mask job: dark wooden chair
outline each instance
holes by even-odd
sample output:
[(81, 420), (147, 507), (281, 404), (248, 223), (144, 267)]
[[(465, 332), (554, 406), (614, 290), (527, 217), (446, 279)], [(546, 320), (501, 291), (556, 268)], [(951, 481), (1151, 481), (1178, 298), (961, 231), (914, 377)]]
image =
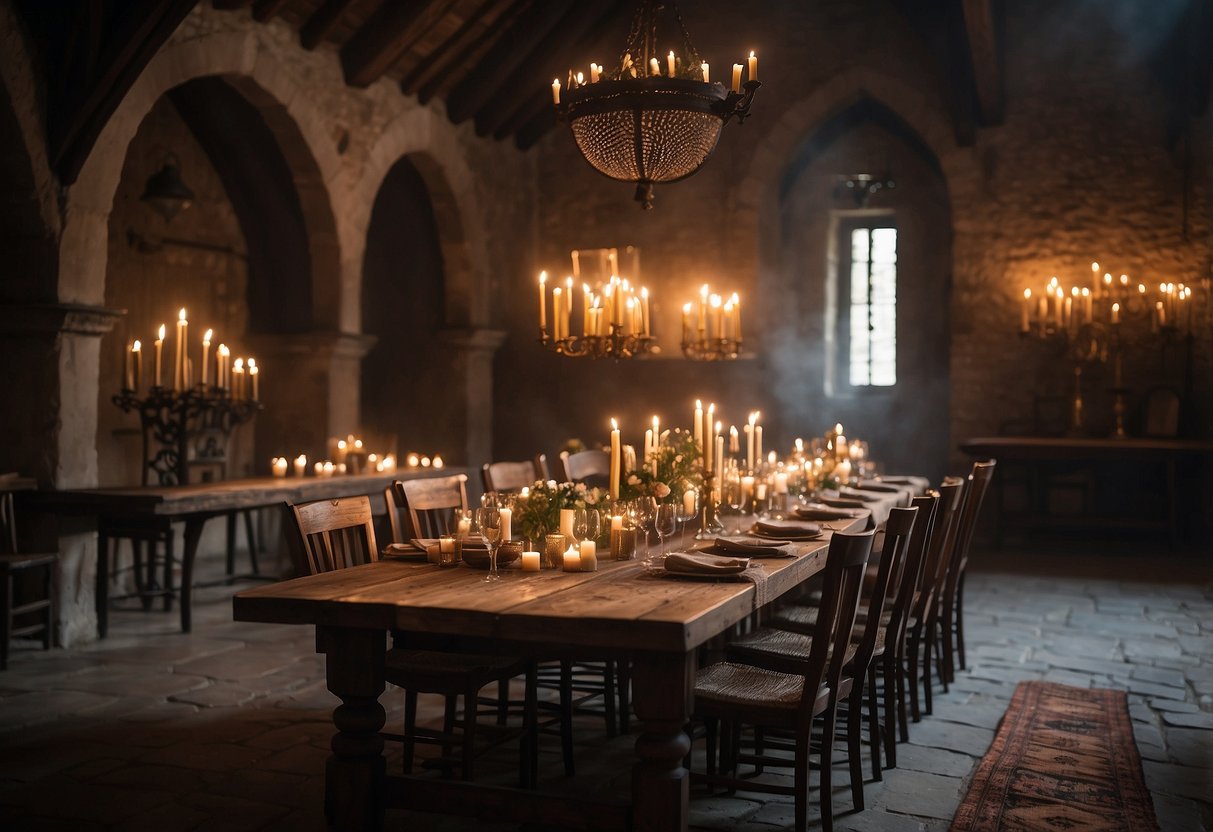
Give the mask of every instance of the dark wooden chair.
[(962, 506), (957, 523), (956, 539), (952, 550), (939, 614), (942, 631), (945, 678), (950, 682), (954, 679), (955, 667), (965, 668), (963, 605), (964, 582), (971, 545), (980, 510), (995, 470), (996, 460), (992, 459), (986, 462), (975, 462), (964, 489)]
[[(492, 683), (506, 683), (515, 676), (527, 676), (523, 740), (520, 753), (520, 780), (524, 788), (533, 784), (536, 771), (536, 704), (534, 670), (523, 658), (395, 647), (388, 651), (385, 662), (385, 679), (405, 691), (404, 735), (395, 738), (404, 742), (404, 774), (410, 774), (417, 742), (441, 746), (444, 754), (437, 763), (444, 768), (460, 767), (462, 779), (473, 780), (479, 690)], [(370, 498), (364, 496), (334, 500), (323, 500), (291, 507), (298, 535), (292, 544), (299, 569), (309, 575), (358, 566), (378, 560)], [(418, 693), (438, 694), (446, 701), (443, 730), (420, 729), (416, 723)], [(459, 695), (465, 699), (460, 733), (456, 731), (456, 705)], [(456, 745), (462, 750), (458, 758), (451, 758), (447, 752)]]
[[(884, 529), (884, 542), (879, 565), (857, 617), (861, 630), (852, 641), (843, 678), (850, 680), (850, 693), (846, 700), (848, 758), (855, 811), (864, 809), (861, 757), (863, 696), (867, 679), (869, 739), (874, 779), (881, 779), (879, 710), (876, 704), (876, 660), (893, 651), (894, 645), (888, 640), (891, 611), (886, 616), (886, 605), (903, 576), (906, 555), (919, 512), (917, 507), (893, 508)], [(727, 654), (730, 659), (787, 673), (803, 672), (812, 652), (812, 632), (807, 634), (770, 627), (761, 627), (729, 644)]]
[(519, 492), (522, 488), (531, 486), (538, 480), (546, 481), (550, 478), (545, 454), (537, 454), (532, 461), (508, 461), (483, 464), (481, 473), (484, 492)]
[[(874, 531), (855, 534), (835, 533), (831, 539), (823, 576), (822, 601), (807, 660), (799, 664), (793, 673), (729, 661), (709, 665), (697, 671), (694, 689), (694, 715), (707, 724), (708, 772), (691, 774), (694, 780), (750, 791), (794, 795), (795, 832), (806, 832), (807, 823), (811, 731), (815, 721), (821, 717), (820, 774), (820, 796), (823, 830), (832, 830), (832, 754), (838, 701), (849, 695), (851, 686), (842, 669), (854, 654), (849, 650), (867, 562), (872, 549)], [(744, 762), (788, 768), (789, 759), (759, 754), (743, 755), (736, 752), (736, 738), (742, 725), (794, 732), (793, 786), (737, 778), (737, 764)], [(721, 770), (715, 771), (717, 724), (724, 722)]]
[[(40, 634), (44, 650), (50, 650), (54, 633), (54, 572), (58, 557), (55, 553), (28, 554), (18, 553), (16, 523), (12, 492), (1, 492), (0, 497), (0, 579), (4, 580), (0, 592), (0, 670), (6, 669), (12, 637)], [(40, 573), (39, 585), (31, 600), (22, 600), (18, 603), (17, 582), (23, 574), (35, 575)], [(26, 623), (17, 623), (19, 619), (34, 619)]]
[(458, 474), (442, 477), (396, 481), (384, 492), (394, 542), (404, 542), (417, 538), (434, 538), (454, 532), (459, 514), (468, 510), (466, 474)]
[(610, 467), (610, 453), (602, 450), (589, 450), (571, 454), (565, 451), (560, 452), (560, 473), (563, 482), (583, 483), (591, 487), (606, 487), (609, 481)]
[[(939, 603), (947, 576), (947, 568), (954, 540), (963, 482), (956, 478), (948, 478), (939, 488), (939, 501), (918, 588), (911, 606), (906, 629), (906, 656), (905, 665), (908, 676), (912, 721), (919, 722), (924, 709), (929, 715), (932, 711), (932, 657), (936, 653)], [(918, 692), (920, 666), (923, 680), (923, 698), (921, 708)], [(920, 649), (923, 657), (920, 664)]]

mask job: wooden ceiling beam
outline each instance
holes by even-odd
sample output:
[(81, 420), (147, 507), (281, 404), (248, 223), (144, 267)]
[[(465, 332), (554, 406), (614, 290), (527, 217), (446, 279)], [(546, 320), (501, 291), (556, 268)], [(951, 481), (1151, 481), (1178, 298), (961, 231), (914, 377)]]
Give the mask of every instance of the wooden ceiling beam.
[(300, 29), (300, 42), (304, 49), (313, 50), (334, 30), (346, 13), (357, 0), (325, 0), (308, 18)]
[(476, 113), (475, 119), (477, 135), (486, 135), (497, 132), (506, 125), (517, 126), (519, 111), (535, 100), (535, 94), (545, 89), (544, 80), (554, 77), (564, 78), (575, 60), (586, 59), (585, 71), (588, 71), (587, 41), (596, 41), (603, 28), (609, 29), (621, 10), (631, 11), (622, 2), (608, 2), (599, 4), (579, 4), (563, 23), (545, 38), (508, 77), (502, 87), (503, 92), (492, 99)]
[(962, 12), (967, 49), (977, 98), (983, 122), (987, 125), (1001, 124), (1005, 116), (1005, 99), (1002, 60), (998, 43), (998, 35), (992, 0), (962, 0)]
[(411, 0), (407, 2), (387, 0), (339, 50), (346, 84), (357, 87), (366, 87), (383, 75), (422, 37), (457, 4), (457, 0)]
[(213, 0), (212, 7), (218, 10), (236, 10), (248, 5), (254, 0)]
[[(506, 18), (510, 13), (511, 8), (520, 9), (530, 5), (529, 0), (518, 3), (513, 0), (488, 0), (473, 14), (469, 14), (467, 19), (452, 36), (444, 41), (402, 79), (400, 85), (402, 93), (409, 95), (416, 94), (434, 80), (444, 78), (468, 55), (475, 54), (500, 33), (502, 27), (508, 24)], [(483, 26), (480, 21), (487, 16), (491, 16), (495, 22), (488, 26)], [(428, 97), (421, 102), (428, 101)]]
[[(473, 115), (503, 87), (506, 79), (533, 52), (535, 47), (567, 16), (575, 14), (577, 10), (569, 11), (572, 4), (569, 0), (551, 0), (534, 4), (506, 30), (473, 69), (467, 73), (446, 97), (448, 117), (455, 123), (460, 123)], [(582, 6), (592, 5), (584, 2)]]
[(256, 0), (253, 7), (252, 15), (255, 20), (259, 22), (267, 22), (277, 15), (284, 5), (286, 4), (287, 0)]

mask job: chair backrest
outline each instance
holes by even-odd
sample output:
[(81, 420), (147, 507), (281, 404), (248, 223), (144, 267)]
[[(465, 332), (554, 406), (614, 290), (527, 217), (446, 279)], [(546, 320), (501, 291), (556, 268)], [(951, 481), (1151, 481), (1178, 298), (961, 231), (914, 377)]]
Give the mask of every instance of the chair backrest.
[(17, 542), (16, 523), (14, 511), (14, 501), (12, 492), (0, 492), (0, 554), (17, 554)]
[(926, 495), (913, 498), (910, 504), (919, 510), (909, 541), (901, 575), (895, 576), (890, 592), (890, 616), (886, 638), (886, 645), (900, 644), (904, 636), (908, 619), (927, 559), (929, 541), (934, 527), (939, 499), (939, 492), (930, 492)]
[(545, 454), (537, 454), (532, 461), (513, 461), (489, 463), (483, 464), (481, 472), (484, 492), (517, 492), (524, 487), (529, 487), (539, 480), (546, 481), (549, 477)]
[(377, 561), (378, 557), (370, 498), (365, 495), (338, 499), (321, 500), (291, 506), (298, 534), (298, 570), (309, 574), (316, 574)]
[(919, 593), (912, 607), (912, 615), (922, 621), (933, 617), (938, 605), (934, 602), (942, 593), (953, 542), (955, 538), (956, 522), (959, 512), (963, 481), (956, 478), (946, 478), (938, 490), (939, 498), (935, 519), (927, 544), (927, 553), (919, 583)]
[(563, 450), (559, 456), (563, 482), (580, 482), (592, 487), (605, 487), (608, 483), (610, 472), (610, 453), (602, 450), (589, 450), (571, 454)]
[(407, 528), (393, 528), (393, 536), (399, 536), (396, 542), (402, 542), (414, 538), (432, 538), (455, 531), (455, 514), (468, 510), (468, 505), (465, 473), (443, 477), (397, 481), (392, 484), (392, 494), (395, 505), (408, 520)]
[(822, 581), (822, 600), (814, 630), (809, 659), (804, 672), (805, 684), (800, 708), (802, 717), (811, 718), (814, 704), (823, 681), (837, 691), (853, 629), (867, 564), (874, 540), (874, 530), (850, 534), (836, 531), (831, 538)]
[(895, 578), (900, 579), (913, 530), (919, 515), (918, 507), (896, 507), (891, 510), (884, 531), (884, 543), (875, 581), (868, 597), (864, 627), (855, 655), (855, 671), (861, 674), (865, 672), (874, 652), (881, 628), (886, 626), (882, 619), (887, 599)]
[(945, 591), (950, 594), (954, 592), (966, 569), (969, 551), (981, 506), (993, 476), (997, 461), (992, 459), (986, 462), (975, 462), (964, 489), (961, 507), (956, 524), (956, 533), (948, 568), (947, 582)]

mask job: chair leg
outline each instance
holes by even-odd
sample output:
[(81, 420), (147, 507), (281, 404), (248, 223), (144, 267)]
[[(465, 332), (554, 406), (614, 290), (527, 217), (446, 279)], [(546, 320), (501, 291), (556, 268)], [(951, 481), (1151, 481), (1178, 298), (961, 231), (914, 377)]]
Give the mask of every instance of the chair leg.
[(896, 732), (897, 718), (895, 697), (896, 693), (896, 686), (892, 675), (886, 663), (883, 667), (883, 682), (884, 688), (883, 695), (885, 729), (883, 737), (885, 756), (887, 760), (887, 767), (892, 768), (897, 767), (896, 756)]
[(862, 710), (864, 679), (863, 674), (857, 674), (852, 683), (852, 691), (848, 699), (848, 707), (846, 735), (848, 751), (848, 763), (854, 809), (858, 812), (864, 809), (862, 755)]
[[(868, 680), (868, 700), (869, 744), (872, 761), (873, 779), (878, 782), (883, 779), (882, 770), (880, 716), (877, 701), (876, 678), (876, 666), (874, 665), (869, 669)], [(887, 692), (888, 681), (886, 676), (884, 684)], [(886, 736), (888, 731), (886, 715)]]
[(807, 832), (807, 819), (810, 776), (811, 772), (810, 743), (811, 726), (806, 726), (797, 729), (794, 776), (794, 826), (795, 832)]
[(464, 695), (463, 743), (462, 754), (462, 780), (472, 782), (474, 773), (473, 769), (475, 748), (474, 744), (477, 721), (477, 706), (478, 690), (471, 684)]
[(932, 627), (928, 627), (925, 636), (926, 642), (923, 646), (923, 663), (922, 668), (923, 676), (922, 680), (924, 697), (923, 710), (926, 715), (933, 714), (932, 692), (933, 684), (931, 664), (936, 645)]
[(604, 663), (603, 676), (603, 697), (604, 714), (608, 737), (615, 737), (619, 732), (616, 708), (616, 692), (615, 661), (608, 660)]
[(415, 748), (414, 736), (416, 723), (417, 699), (417, 693), (412, 690), (405, 690), (405, 697), (404, 737), (403, 744), (403, 775), (410, 775), (412, 771)]
[(914, 722), (920, 722), (922, 717), (918, 692), (919, 660), (919, 652), (921, 628), (911, 632), (908, 642), (908, 653), (906, 667), (908, 675), (908, 685), (910, 696), (911, 717)]
[(496, 723), (499, 726), (505, 726), (507, 723), (509, 704), (509, 679), (500, 679), (497, 685), (497, 700)]
[(837, 706), (836, 702), (832, 702), (823, 714), (823, 722), (821, 754), (820, 791), (820, 805), (822, 828), (825, 832), (832, 832), (832, 758), (836, 727)]
[(44, 619), (43, 640), (43, 650), (50, 650), (53, 642), (54, 626), (54, 616), (56, 607), (54, 589), (54, 566), (49, 564), (44, 569), (44, 590), (48, 603), (43, 612)]
[[(165, 535), (164, 574), (164, 583), (163, 610), (171, 613), (173, 604), (173, 561), (174, 535), (170, 527)], [(188, 590), (183, 587), (183, 592)]]
[[(717, 760), (718, 732), (719, 724), (717, 719), (712, 717), (708, 717), (704, 720), (706, 740), (706, 770), (709, 775), (715, 775), (717, 772)], [(712, 787), (709, 783), (709, 792), (712, 792)]]
[(237, 512), (233, 511), (229, 511), (226, 515), (226, 549), (225, 572), (230, 585), (235, 572), (235, 563), (237, 528)]
[(618, 717), (620, 733), (626, 735), (630, 732), (630, 665), (627, 659), (622, 659), (617, 662), (617, 676), (619, 707)]
[[(886, 667), (886, 684), (894, 684), (894, 691), (896, 698), (896, 713), (899, 741), (908, 743), (908, 722), (906, 706), (906, 692), (907, 680), (902, 656), (892, 656)], [(893, 728), (890, 726), (890, 734)], [(893, 681), (889, 682), (890, 676)]]
[(573, 777), (575, 772), (573, 746), (573, 713), (572, 669), (570, 662), (562, 660), (560, 664), (561, 671), (559, 696), (560, 700), (560, 724), (563, 762), (566, 777)]
[(258, 549), (257, 540), (252, 509), (247, 509), (242, 512), (248, 546), (251, 571), (253, 575), (260, 575), (257, 553)]
[(937, 644), (942, 651), (938, 661), (941, 679), (943, 683), (945, 692), (947, 691), (947, 683), (952, 679), (953, 671), (954, 641), (952, 607), (946, 604), (944, 613), (940, 619), (942, 638)]
[(448, 695), (444, 697), (444, 710), (443, 733), (447, 740), (443, 742), (441, 753), (444, 759), (450, 759), (451, 755), (451, 744), (449, 738), (454, 735), (455, 727), (457, 720), (457, 697)]
[[(754, 731), (754, 743), (756, 756), (760, 756), (764, 754), (765, 750), (765, 732), (763, 728), (755, 726)], [(764, 773), (765, 768), (762, 762), (755, 762), (755, 774), (760, 775)]]
[[(966, 669), (964, 634), (963, 617), (963, 604), (964, 574), (963, 571), (959, 578), (956, 594), (954, 615), (955, 619), (956, 639), (957, 659), (960, 669)], [(950, 681), (955, 681), (953, 677)]]
[(131, 538), (132, 552), (132, 566), (136, 589), (139, 595), (140, 604), (145, 612), (150, 611), (153, 603), (153, 599), (150, 593), (152, 588), (156, 551), (154, 542), (148, 542), (147, 561), (144, 561), (144, 542), (136, 538)]
[(98, 625), (98, 637), (102, 639), (107, 638), (108, 628), (110, 550), (108, 534), (100, 533), (98, 537), (98, 547), (95, 583), (95, 609)]
[(14, 582), (12, 573), (5, 570), (4, 575), (3, 595), (0, 601), (4, 606), (0, 613), (0, 670), (6, 670), (8, 658), (13, 619), (13, 609), (14, 597), (13, 586)]
[(521, 745), (520, 772), (520, 788), (536, 788), (538, 778), (537, 669), (534, 661), (527, 663), (525, 682), (524, 709), (524, 733)]

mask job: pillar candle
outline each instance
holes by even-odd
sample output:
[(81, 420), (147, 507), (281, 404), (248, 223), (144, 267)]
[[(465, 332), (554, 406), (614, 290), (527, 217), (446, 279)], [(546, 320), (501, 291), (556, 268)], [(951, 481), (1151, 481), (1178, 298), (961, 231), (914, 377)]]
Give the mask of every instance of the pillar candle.
[(773, 489), (776, 494), (788, 494), (788, 474), (785, 472), (776, 472), (774, 476), (774, 482)]
[(700, 68), (701, 70), (702, 80), (705, 84), (710, 82), (709, 64), (706, 62), (702, 62)]
[(251, 401), (259, 401), (259, 367), (257, 366), (254, 358), (248, 358), (248, 368), (249, 380), (251, 387)]
[(612, 428), (610, 436), (610, 465), (609, 496), (612, 501), (618, 500), (620, 491), (620, 472), (621, 458), (620, 435), (616, 419), (611, 419)]
[(212, 338), (214, 330), (208, 329), (204, 334), (202, 342), (202, 353), (201, 376), (200, 382), (203, 387), (206, 387), (209, 381), (209, 357)]
[[(706, 445), (704, 444), (703, 425), (703, 412), (701, 400), (697, 399), (695, 403), (693, 422), (693, 433), (695, 444), (701, 456), (705, 456), (707, 451)], [(684, 330), (685, 328), (685, 322), (688, 310), (684, 306)]]
[(522, 553), (521, 560), (521, 570), (524, 572), (539, 572), (541, 569), (541, 556), (539, 551), (527, 551)]
[(508, 507), (499, 509), (501, 533), (500, 541), (508, 541), (512, 539), (512, 510)]
[(689, 488), (684, 491), (683, 498), (683, 512), (684, 516), (692, 516), (695, 512), (697, 493), (694, 488)]
[(243, 358), (239, 357), (235, 359), (232, 370), (232, 399), (244, 399), (244, 382), (245, 374)]
[(594, 540), (587, 539), (580, 542), (580, 567), (582, 571), (597, 571), (596, 544)]
[(741, 84), (742, 65), (734, 63), (732, 67), (732, 77), (731, 90), (734, 92), (739, 92)]
[(842, 485), (849, 481), (852, 472), (852, 468), (850, 460), (845, 458), (839, 462), (835, 468), (835, 475)]
[(561, 85), (558, 79), (554, 79), (552, 86), (552, 91), (553, 103), (558, 106), (560, 103), (560, 95)]
[(738, 293), (734, 293), (731, 299), (734, 308), (733, 331), (733, 338), (738, 342), (742, 341), (742, 330), (740, 308), (740, 301)]
[(188, 329), (188, 322), (186, 318), (186, 311), (183, 307), (179, 312), (179, 317), (177, 323), (174, 375), (174, 389), (183, 389), (186, 385), (186, 364)]
[(690, 329), (690, 324), (691, 302), (686, 302), (682, 308), (682, 343), (686, 344), (691, 342)]
[(751, 51), (748, 58), (748, 81), (758, 81), (757, 64), (757, 60), (755, 52)]
[(667, 57), (668, 77), (674, 77), (676, 73), (675, 69), (676, 65), (675, 52), (670, 51)]
[(649, 292), (647, 287), (642, 287), (640, 292), (641, 312), (642, 318), (641, 335), (648, 337), (651, 333), (649, 299)]
[(546, 271), (539, 272), (539, 323), (541, 330), (546, 330), (546, 285), (547, 275)]
[(306, 455), (300, 454), (294, 461), (294, 471), (296, 477), (304, 477), (305, 475), (307, 464), (307, 459)]
[(272, 473), (275, 478), (283, 478), (286, 476), (288, 468), (288, 460), (284, 457), (274, 457), (272, 460)]
[(716, 493), (719, 494), (720, 485), (723, 481), (724, 461), (724, 439), (723, 435), (719, 435), (719, 429), (715, 438), (715, 457), (714, 470), (718, 473), (717, 482), (717, 489)]
[(128, 348), (124, 353), (124, 390), (134, 390), (133, 369), (133, 355), (134, 357), (133, 343), (128, 343)]
[(1021, 313), (1020, 332), (1027, 333), (1030, 329), (1030, 309), (1032, 292), (1030, 288), (1026, 288), (1023, 294), (1023, 302), (1021, 306)]
[(762, 452), (763, 434), (763, 427), (760, 425), (755, 425), (755, 460), (761, 462), (763, 456)]
[(131, 348), (134, 362), (132, 390), (137, 391), (141, 382), (142, 372), (142, 348), (141, 341), (135, 340)]
[(571, 544), (568, 549), (563, 554), (563, 570), (567, 572), (573, 572), (580, 571), (581, 565), (581, 560), (579, 551)]
[(166, 331), (166, 327), (163, 323), (158, 330), (158, 336), (154, 343), (155, 352), (154, 361), (154, 387), (160, 387), (162, 382), (162, 361), (163, 343)]
[(660, 65), (658, 59), (654, 58), (651, 58), (649, 67), (651, 76), (660, 76)]
[(565, 539), (570, 541), (574, 539), (574, 528), (575, 509), (561, 509), (560, 511), (560, 520), (559, 525), (560, 533)]

